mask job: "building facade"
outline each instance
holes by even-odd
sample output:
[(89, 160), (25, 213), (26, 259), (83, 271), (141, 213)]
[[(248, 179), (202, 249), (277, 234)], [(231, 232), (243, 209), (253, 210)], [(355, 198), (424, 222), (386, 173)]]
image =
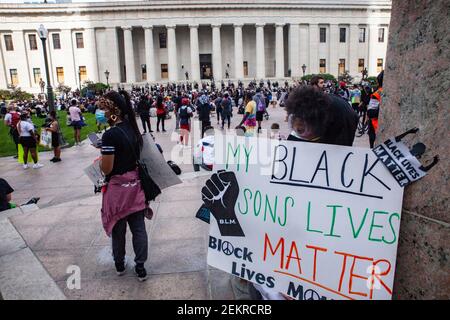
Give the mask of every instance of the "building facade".
[(235, 79), (300, 78), (305, 73), (330, 73), (337, 76), (347, 70), (356, 79), (360, 79), (363, 68), (367, 68), (369, 76), (376, 76), (385, 64), (391, 6), (390, 0), (162, 0), (151, 1), (61, 4), (0, 4), (0, 89), (13, 85), (31, 92), (38, 92), (40, 77), (46, 82), (42, 43), (36, 30), (41, 23), (50, 31), (46, 42), (51, 84), (55, 86), (62, 83), (74, 89), (87, 80), (107, 83), (105, 71), (109, 71), (109, 84), (178, 81), (188, 79), (198, 81), (212, 77), (216, 80)]

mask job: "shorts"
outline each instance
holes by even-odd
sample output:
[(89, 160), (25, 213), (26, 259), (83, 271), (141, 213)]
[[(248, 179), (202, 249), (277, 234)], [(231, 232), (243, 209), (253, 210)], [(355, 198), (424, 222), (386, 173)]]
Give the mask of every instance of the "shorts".
[(180, 129), (184, 129), (185, 130), (190, 131), (190, 125), (188, 124), (180, 124)]
[(59, 134), (57, 133), (52, 133), (52, 143), (51, 143), (53, 148), (56, 148), (60, 146), (59, 139)]
[(19, 142), (24, 148), (28, 148), (31, 149), (36, 148), (36, 141), (33, 137), (29, 136), (31, 137), (26, 136), (28, 137), (19, 137)]
[(81, 121), (73, 121), (72, 120), (71, 125), (74, 129), (75, 130), (81, 130), (81, 128), (82, 128), (84, 124), (83, 121), (79, 120)]
[(256, 121), (263, 121), (263, 117), (265, 113), (264, 111), (257, 111), (256, 114)]

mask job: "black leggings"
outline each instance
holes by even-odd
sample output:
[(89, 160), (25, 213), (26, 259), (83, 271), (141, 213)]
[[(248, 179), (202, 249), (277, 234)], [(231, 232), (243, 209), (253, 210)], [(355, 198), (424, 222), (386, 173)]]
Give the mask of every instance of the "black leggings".
[(374, 128), (371, 120), (369, 117), (368, 122), (368, 134), (369, 138), (370, 148), (373, 148), (376, 137), (375, 129)]
[(127, 221), (131, 231), (133, 247), (135, 255), (135, 263), (143, 265), (146, 262), (148, 254), (148, 239), (147, 232), (145, 228), (144, 213), (143, 211), (139, 211), (128, 216), (118, 221), (113, 228), (112, 233), (112, 247), (114, 260), (116, 264), (120, 264), (124, 262), (125, 256)]
[(148, 116), (142, 116), (141, 114), (140, 118), (141, 118), (142, 125), (144, 132), (148, 131), (146, 129), (146, 125), (148, 128), (149, 133), (151, 130), (150, 117)]
[(226, 120), (228, 123), (228, 129), (230, 128), (231, 116), (232, 115), (227, 114), (229, 115), (223, 115), (222, 113), (222, 127), (224, 127)]
[(159, 132), (160, 122), (162, 122), (162, 128), (163, 132), (165, 130), (164, 123), (165, 119), (165, 115), (158, 115), (157, 118), (157, 129)]

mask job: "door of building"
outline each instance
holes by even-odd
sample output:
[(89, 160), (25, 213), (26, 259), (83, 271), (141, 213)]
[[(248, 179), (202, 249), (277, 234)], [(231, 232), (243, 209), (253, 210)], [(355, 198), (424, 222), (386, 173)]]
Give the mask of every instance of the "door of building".
[(212, 54), (201, 54), (199, 55), (200, 65), (200, 73), (201, 79), (211, 79), (211, 78), (213, 74), (212, 67)]

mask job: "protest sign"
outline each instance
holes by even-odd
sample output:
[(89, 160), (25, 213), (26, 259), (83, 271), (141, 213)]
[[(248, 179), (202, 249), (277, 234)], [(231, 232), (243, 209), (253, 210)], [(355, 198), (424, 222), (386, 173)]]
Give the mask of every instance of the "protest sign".
[(94, 186), (98, 188), (102, 186), (103, 186), (105, 177), (102, 172), (100, 167), (100, 163), (99, 159), (96, 159), (91, 165), (84, 169), (85, 173), (94, 185)]
[(209, 179), (202, 191), (203, 205), (211, 211), (211, 222), (207, 264), (236, 276), (301, 300), (312, 299), (322, 300), (331, 299), (391, 299), (394, 277), (402, 203), (403, 190), (384, 165), (370, 149), (309, 143), (234, 137), (216, 140), (215, 169), (219, 171)]

